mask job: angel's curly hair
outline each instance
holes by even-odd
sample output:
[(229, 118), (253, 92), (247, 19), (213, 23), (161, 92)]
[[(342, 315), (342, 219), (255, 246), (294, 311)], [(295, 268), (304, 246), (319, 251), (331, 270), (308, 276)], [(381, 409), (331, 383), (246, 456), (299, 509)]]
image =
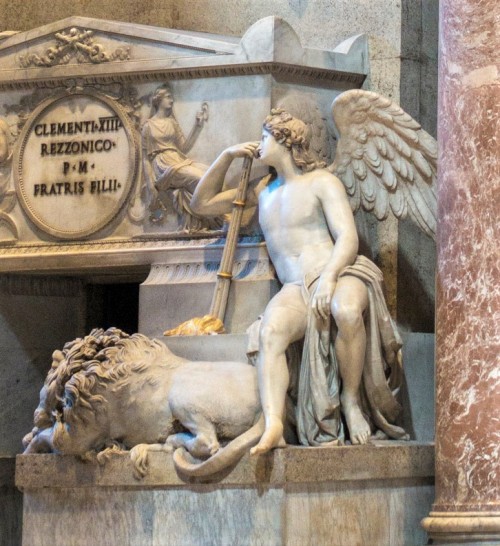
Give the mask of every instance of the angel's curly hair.
[(264, 119), (263, 128), (271, 134), (275, 138), (277, 142), (284, 145), (291, 153), (295, 164), (304, 172), (309, 172), (315, 169), (326, 167), (326, 163), (319, 160), (310, 150), (311, 136), (311, 131), (308, 125), (299, 119), (294, 117), (282, 108), (271, 109), (271, 114)]

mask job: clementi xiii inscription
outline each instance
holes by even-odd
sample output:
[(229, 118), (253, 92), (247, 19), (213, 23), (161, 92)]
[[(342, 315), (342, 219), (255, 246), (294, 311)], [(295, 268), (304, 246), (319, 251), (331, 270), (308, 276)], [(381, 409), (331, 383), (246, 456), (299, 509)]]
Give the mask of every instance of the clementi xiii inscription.
[(126, 118), (117, 105), (107, 98), (102, 96), (81, 94), (62, 97), (39, 107), (25, 131), (18, 159), (18, 183), (21, 200), (26, 211), (36, 225), (44, 231), (61, 238), (79, 238), (98, 231), (115, 217), (126, 200), (135, 176), (137, 152), (134, 136)]
[[(41, 123), (34, 126), (34, 134), (38, 137), (54, 137), (79, 135), (88, 136), (117, 132), (124, 126), (117, 116), (102, 117), (97, 120), (86, 120), (78, 122)], [(97, 154), (110, 152), (116, 146), (116, 142), (111, 138), (96, 138), (74, 139), (59, 141), (41, 142), (40, 147), (40, 156), (80, 156), (86, 154)], [(69, 182), (65, 181), (54, 182), (50, 184), (43, 183), (34, 184), (34, 196), (81, 195), (87, 190), (92, 194), (96, 193), (115, 192), (121, 188), (122, 184), (116, 179), (101, 179), (87, 181), (83, 180)], [(63, 161), (61, 166), (63, 178), (74, 172), (80, 175), (86, 175), (95, 169), (95, 163), (85, 159)]]

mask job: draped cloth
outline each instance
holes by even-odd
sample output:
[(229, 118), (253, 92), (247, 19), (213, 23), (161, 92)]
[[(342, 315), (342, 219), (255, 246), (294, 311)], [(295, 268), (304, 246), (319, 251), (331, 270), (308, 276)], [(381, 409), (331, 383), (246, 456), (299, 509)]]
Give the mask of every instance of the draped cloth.
[[(382, 274), (375, 264), (363, 256), (358, 256), (354, 264), (343, 269), (340, 276), (355, 276), (364, 282), (368, 290), (368, 307), (365, 321), (366, 333), (366, 351), (360, 391), (362, 410), (373, 431), (378, 429), (390, 438), (399, 439), (407, 438), (406, 431), (395, 424), (402, 409), (396, 398), (403, 377), (401, 355), (402, 342), (394, 322), (390, 316), (382, 290)], [(300, 364), (289, 361), (291, 382), (289, 392), (295, 393), (295, 417), (298, 438), (302, 445), (313, 446), (338, 445), (343, 443), (345, 438), (340, 405), (341, 382), (334, 344), (336, 329), (334, 322), (330, 319), (319, 324), (308, 304), (308, 317), (303, 349)], [(308, 275), (304, 280), (303, 291), (305, 299), (309, 304), (320, 273)], [(249, 349), (255, 351), (258, 326), (249, 328)]]
[(186, 141), (181, 129), (176, 119), (171, 116), (163, 118), (152, 118), (146, 121), (143, 127), (142, 136), (146, 154), (151, 163), (155, 180), (159, 182), (157, 186), (157, 190), (176, 189), (181, 188), (193, 192), (199, 180), (206, 170), (206, 166), (195, 162), (186, 156), (182, 151)]
[[(344, 443), (344, 429), (341, 417), (340, 402), (340, 376), (331, 333), (331, 320), (318, 322), (309, 305), (307, 323), (299, 371), (291, 376), (298, 379), (297, 392), (296, 419), (297, 433), (299, 441), (302, 445), (314, 446), (325, 445), (339, 445)], [(314, 291), (318, 277), (311, 282), (303, 286), (308, 302)]]

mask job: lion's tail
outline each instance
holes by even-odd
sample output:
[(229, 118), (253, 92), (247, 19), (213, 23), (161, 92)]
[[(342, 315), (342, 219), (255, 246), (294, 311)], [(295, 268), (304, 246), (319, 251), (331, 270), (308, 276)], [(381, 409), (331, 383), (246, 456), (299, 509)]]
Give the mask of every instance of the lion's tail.
[(191, 477), (206, 477), (217, 473), (237, 462), (250, 448), (257, 444), (264, 431), (264, 418), (262, 414), (258, 421), (248, 430), (230, 442), (207, 460), (200, 462), (193, 458), (185, 448), (181, 447), (176, 450), (173, 455), (174, 464), (179, 473)]

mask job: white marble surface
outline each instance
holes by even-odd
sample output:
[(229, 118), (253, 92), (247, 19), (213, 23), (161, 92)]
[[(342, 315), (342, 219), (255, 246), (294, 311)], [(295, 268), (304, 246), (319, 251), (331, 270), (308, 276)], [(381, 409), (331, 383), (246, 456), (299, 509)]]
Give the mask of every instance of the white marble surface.
[(139, 150), (134, 135), (133, 128), (124, 111), (105, 96), (86, 93), (56, 96), (41, 104), (35, 111), (19, 138), (20, 142), (13, 162), (19, 200), (26, 213), (39, 229), (61, 239), (77, 239), (94, 234), (116, 217), (129, 197), (131, 189), (137, 175)]
[[(52, 268), (46, 264), (44, 242), (86, 240), (74, 251), (78, 255), (95, 241), (115, 241), (122, 258), (135, 246), (130, 238), (143, 235), (156, 239), (164, 235), (177, 236), (182, 227), (170, 194), (163, 197), (166, 217), (162, 223), (154, 223), (149, 208), (154, 196), (138, 166), (141, 127), (151, 114), (151, 97), (160, 82), (170, 81), (174, 102), (173, 113), (185, 135), (189, 135), (201, 104), (207, 103), (208, 118), (188, 155), (188, 160), (209, 165), (226, 145), (259, 138), (262, 122), (277, 98), (276, 89), (281, 85), (303, 83), (312, 98), (324, 112), (340, 89), (360, 86), (368, 73), (367, 38), (363, 35), (352, 37), (331, 50), (316, 50), (305, 47), (289, 24), (277, 17), (267, 17), (251, 25), (240, 39), (212, 34), (204, 34), (74, 16), (17, 34), (0, 41), (0, 61), (4, 69), (0, 74), (0, 114), (9, 126), (13, 158), (2, 165), (0, 192), (0, 241), (4, 247), (0, 268), (13, 271), (8, 259), (23, 255), (25, 269)], [(51, 124), (100, 118), (116, 111), (121, 113), (122, 129), (113, 136), (102, 134), (114, 146), (104, 154), (82, 152), (54, 156), (43, 153), (64, 142), (77, 146), (79, 137), (37, 135), (36, 131)], [(58, 262), (72, 268), (71, 250), (53, 245), (48, 251), (62, 257)], [(236, 183), (241, 167), (235, 165), (227, 184)], [(40, 245), (35, 251), (38, 264), (27, 259), (33, 243)], [(265, 168), (254, 164), (252, 178), (264, 174)], [(41, 107), (56, 96), (63, 96), (56, 106)], [(81, 164), (89, 166), (87, 176), (77, 176)], [(147, 253), (141, 253), (142, 264), (149, 264)], [(91, 185), (96, 179), (102, 182), (93, 192)], [(304, 89), (297, 88), (299, 100)]]

